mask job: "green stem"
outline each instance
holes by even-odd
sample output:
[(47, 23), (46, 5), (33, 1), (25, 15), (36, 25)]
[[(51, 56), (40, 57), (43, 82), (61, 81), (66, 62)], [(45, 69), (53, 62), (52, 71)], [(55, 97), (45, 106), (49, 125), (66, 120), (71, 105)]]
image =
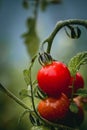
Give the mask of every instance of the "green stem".
[[(39, 6), (39, 0), (35, 0), (35, 5), (34, 5), (34, 17), (35, 17), (35, 22), (37, 21), (37, 17), (38, 17), (38, 9), (40, 9), (38, 7)], [(36, 23), (35, 24), (36, 24)]]
[(73, 102), (74, 90), (74, 83), (76, 78), (76, 74), (74, 77), (74, 79), (72, 83), (72, 93), (71, 98), (71, 102)]
[(76, 24), (74, 25), (81, 25), (85, 27), (86, 29), (87, 27), (87, 20), (75, 19), (68, 19), (70, 20), (60, 21), (58, 22), (55, 27), (53, 31), (50, 35), (42, 44), (42, 47), (47, 41), (48, 45), (47, 48), (47, 52), (50, 53), (52, 44), (53, 42), (53, 40), (55, 36), (59, 31), (59, 30), (65, 26)]
[(33, 87), (31, 77), (31, 67), (29, 71), (30, 71), (30, 81), (31, 93), (31, 97), (33, 109), (36, 114), (37, 114), (34, 102), (34, 98), (33, 91)]
[(30, 108), (18, 98), (11, 92), (1, 84), (0, 85), (0, 90), (10, 97), (12, 99), (21, 106), (25, 109), (29, 110), (30, 112)]

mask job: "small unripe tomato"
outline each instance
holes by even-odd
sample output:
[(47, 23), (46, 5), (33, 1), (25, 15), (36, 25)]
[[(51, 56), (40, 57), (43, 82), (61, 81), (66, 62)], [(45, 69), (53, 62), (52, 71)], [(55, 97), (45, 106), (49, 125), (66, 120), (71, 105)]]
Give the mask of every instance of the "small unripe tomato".
[(57, 97), (62, 93), (67, 93), (66, 90), (67, 92), (69, 88), (68, 88), (70, 81), (71, 78), (70, 73), (67, 67), (64, 63), (56, 61), (51, 62), (53, 63), (44, 66), (38, 71), (37, 78), (39, 88), (45, 93), (49, 96), (53, 97)]
[(58, 98), (55, 98), (49, 97), (45, 99), (40, 101), (38, 105), (38, 111), (40, 115), (40, 116), (49, 121), (56, 122), (56, 121), (65, 117), (68, 111), (69, 107), (69, 102), (70, 104), (69, 100), (66, 95), (62, 93)]

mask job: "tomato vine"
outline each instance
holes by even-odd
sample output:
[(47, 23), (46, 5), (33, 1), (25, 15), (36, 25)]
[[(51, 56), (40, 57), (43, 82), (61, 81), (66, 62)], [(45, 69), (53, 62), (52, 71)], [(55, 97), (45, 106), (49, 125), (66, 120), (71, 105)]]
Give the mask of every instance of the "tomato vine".
[[(11, 98), (25, 109), (25, 110), (22, 116), (27, 113), (30, 113), (30, 117), (34, 125), (35, 122), (35, 126), (37, 123), (37, 126), (43, 126), (45, 125), (50, 128), (48, 129), (56, 130), (63, 129), (76, 130), (79, 128), (73, 128), (67, 125), (64, 125), (56, 123), (51, 122), (41, 117), (37, 110), (37, 108), (35, 104), (35, 99), (37, 96), (39, 100), (40, 98), (41, 100), (40, 95), (42, 95), (44, 99), (47, 95), (46, 95), (40, 90), (39, 90), (37, 86), (38, 86), (36, 79), (34, 80), (36, 81), (32, 81), (31, 74), (31, 70), (33, 69), (33, 65), (35, 61), (39, 55), (39, 53), (32, 58), (32, 59), (28, 70), (24, 70), (24, 78), (26, 82), (27, 85), (30, 89), (30, 95), (27, 95), (28, 91), (29, 92), (28, 88), (25, 92), (25, 94), (23, 90), (23, 94), (21, 91), (21, 93), (24, 97), (29, 96), (30, 99), (31, 97), (32, 107), (33, 108), (31, 108), (24, 103), (23, 101), (18, 98), (11, 92), (1, 84), (0, 85), (0, 90), (6, 94)], [(50, 35), (49, 36), (49, 37), (44, 40), (41, 44), (40, 50), (40, 54), (44, 54), (44, 53), (49, 55), (50, 57), (46, 57), (45, 55), (46, 60), (49, 60), (51, 64), (51, 60), (53, 60), (54, 59), (49, 59), (52, 57), (50, 55), (53, 41), (56, 35), (60, 30), (60, 29), (64, 27), (70, 27), (68, 26), (72, 27), (70, 28), (72, 33), (71, 37), (74, 38), (79, 38), (80, 36), (81, 30), (77, 28), (77, 33), (79, 33), (78, 36), (75, 32), (73, 25), (78, 25), (84, 26), (87, 30), (87, 20), (69, 19), (71, 20), (60, 21), (57, 23), (54, 29)], [(71, 59), (70, 60), (68, 64), (68, 67), (70, 71), (71, 75), (75, 76), (77, 72), (80, 68), (81, 65), (87, 64), (87, 51), (84, 51), (79, 53)], [(87, 96), (87, 91), (81, 90), (79, 91), (77, 91), (77, 95), (86, 96)], [(72, 90), (72, 95), (71, 99), (72, 103), (70, 107), (72, 109), (76, 108), (75, 103), (73, 106), (73, 99), (74, 93), (73, 88)], [(44, 50), (44, 44), (48, 43), (46, 53)], [(72, 88), (74, 87), (73, 82), (72, 84)], [(45, 64), (47, 63), (45, 60)], [(42, 64), (43, 66), (43, 63)], [(38, 128), (39, 130), (39, 127)]]

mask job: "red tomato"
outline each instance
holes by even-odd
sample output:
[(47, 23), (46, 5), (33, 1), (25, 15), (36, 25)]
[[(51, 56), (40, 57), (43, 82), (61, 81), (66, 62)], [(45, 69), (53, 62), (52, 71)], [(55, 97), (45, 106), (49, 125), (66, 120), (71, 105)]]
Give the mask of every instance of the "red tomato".
[(70, 83), (68, 91), (64, 92), (66, 93), (67, 96), (68, 94), (68, 97), (71, 97), (72, 91), (72, 83), (74, 87), (74, 93), (76, 93), (78, 89), (83, 88), (84, 88), (84, 80), (82, 76), (78, 71), (76, 74), (76, 75), (75, 79), (74, 77), (71, 77)]
[(40, 101), (38, 105), (38, 111), (39, 113), (43, 118), (53, 122), (57, 121), (59, 119), (63, 119), (66, 115), (68, 111), (69, 107), (69, 100), (66, 95), (62, 93), (58, 98), (54, 98), (50, 97), (46, 99)]
[(78, 71), (76, 74), (76, 78), (75, 81), (74, 79), (72, 76), (72, 81), (73, 83), (73, 79), (74, 81), (74, 83), (75, 89), (74, 88), (75, 92), (80, 88), (83, 88), (84, 86), (84, 80), (82, 76)]
[(81, 97), (79, 96), (73, 99), (73, 100), (77, 106), (78, 108), (78, 112), (76, 113), (69, 111), (71, 110), (68, 111), (66, 116), (62, 119), (57, 120), (56, 123), (64, 125), (75, 128), (80, 125), (81, 125), (84, 120), (84, 116), (83, 105), (81, 101)]
[(51, 64), (44, 66), (39, 70), (37, 75), (38, 85), (41, 90), (49, 96), (54, 97), (58, 97), (61, 93), (62, 92), (67, 93), (65, 92), (69, 89), (68, 88), (70, 81), (71, 78), (70, 73), (67, 67), (64, 63), (56, 61), (53, 61)]

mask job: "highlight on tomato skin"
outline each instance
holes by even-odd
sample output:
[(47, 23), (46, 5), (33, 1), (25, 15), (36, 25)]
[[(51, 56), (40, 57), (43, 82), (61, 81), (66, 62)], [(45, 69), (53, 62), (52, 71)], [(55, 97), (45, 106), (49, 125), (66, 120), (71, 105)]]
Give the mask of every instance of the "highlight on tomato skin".
[(62, 93), (58, 98), (49, 97), (45, 99), (40, 101), (38, 105), (38, 112), (40, 115), (42, 117), (47, 120), (52, 122), (56, 122), (58, 120), (62, 119), (66, 116), (69, 109), (70, 102), (66, 95)]
[(38, 86), (41, 90), (49, 96), (52, 97), (57, 97), (62, 93), (67, 93), (66, 90), (67, 92), (69, 88), (68, 87), (70, 82), (71, 76), (67, 66), (63, 63), (58, 61), (54, 61), (50, 64), (45, 66), (42, 66), (42, 67), (38, 72), (37, 76)]

